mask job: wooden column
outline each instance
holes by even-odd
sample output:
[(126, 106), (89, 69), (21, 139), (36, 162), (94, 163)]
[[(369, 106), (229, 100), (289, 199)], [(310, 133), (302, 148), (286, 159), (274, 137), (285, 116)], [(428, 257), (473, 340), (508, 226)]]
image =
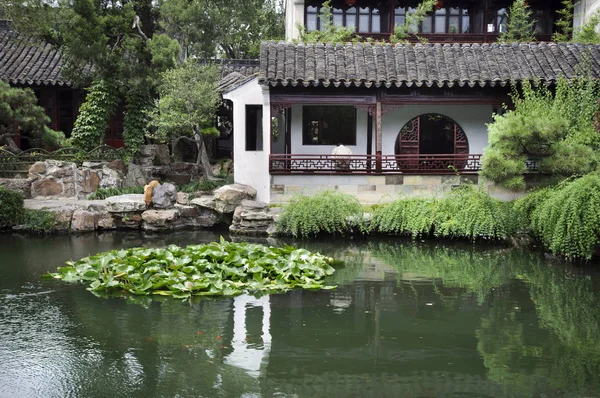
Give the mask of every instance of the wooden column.
[(375, 145), (376, 149), (376, 171), (381, 173), (382, 165), (382, 103), (378, 98), (376, 105), (375, 123), (376, 123)]
[(372, 153), (373, 139), (373, 116), (368, 111), (367, 116), (367, 145), (366, 152), (368, 156), (367, 157), (368, 161), (367, 162), (367, 170), (369, 170), (370, 171), (372, 167), (371, 163), (372, 157), (371, 158)]

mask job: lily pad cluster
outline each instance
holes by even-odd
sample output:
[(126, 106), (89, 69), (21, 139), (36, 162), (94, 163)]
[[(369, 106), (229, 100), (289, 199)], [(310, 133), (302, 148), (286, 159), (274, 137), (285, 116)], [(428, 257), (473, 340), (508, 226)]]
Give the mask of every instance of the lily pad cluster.
[(183, 248), (173, 245), (163, 248), (136, 248), (121, 250), (116, 250), (87, 257), (75, 262), (67, 262), (67, 266), (58, 268), (58, 272), (48, 274), (44, 276), (69, 282), (82, 282), (89, 283), (88, 290), (101, 296), (112, 293), (125, 293), (137, 295), (159, 295), (186, 298), (193, 296), (230, 296), (248, 292), (283, 292), (294, 288), (313, 289), (330, 289), (336, 286), (326, 286), (324, 279), (336, 270), (331, 266), (333, 259), (319, 254), (292, 247), (271, 247), (255, 244), (226, 242), (222, 239), (219, 243), (192, 245)]

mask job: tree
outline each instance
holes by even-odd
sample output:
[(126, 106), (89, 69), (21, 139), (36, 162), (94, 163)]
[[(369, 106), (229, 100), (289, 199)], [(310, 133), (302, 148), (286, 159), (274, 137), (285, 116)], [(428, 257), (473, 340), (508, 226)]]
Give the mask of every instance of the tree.
[(578, 43), (591, 44), (600, 44), (600, 34), (596, 30), (596, 29), (600, 23), (600, 10), (590, 17), (587, 23), (583, 25), (574, 32), (572, 42)]
[(556, 23), (557, 30), (552, 36), (552, 40), (555, 42), (566, 42), (570, 41), (573, 35), (574, 3), (572, 0), (563, 0), (562, 2), (563, 8), (557, 11), (560, 16), (559, 20)]
[(417, 36), (416, 34), (419, 29), (419, 25), (424, 19), (427, 14), (433, 11), (438, 3), (438, 0), (424, 0), (416, 7), (415, 11), (411, 13), (407, 13), (404, 24), (395, 26), (394, 31), (390, 38), (390, 42), (395, 43), (408, 43), (409, 34), (413, 34), (422, 42), (426, 40)]
[(144, 140), (146, 129), (144, 115), (151, 105), (160, 73), (174, 65), (180, 52), (178, 43), (163, 34), (155, 34), (158, 10), (151, 0), (132, 0), (128, 1), (106, 0), (59, 0), (50, 7), (40, 0), (13, 1), (7, 0), (3, 11), (11, 16), (20, 31), (49, 40), (67, 55), (63, 75), (79, 87), (91, 86), (89, 95), (83, 105), (81, 115), (76, 122), (72, 135), (75, 144), (83, 151), (91, 149), (103, 140), (110, 118), (120, 101), (127, 100), (124, 124), (124, 137), (127, 150), (133, 154)]
[(515, 108), (502, 115), (494, 115), (494, 122), (488, 125), (489, 145), (485, 150), (482, 160), (482, 175), (510, 189), (521, 189), (525, 187), (526, 162), (529, 158), (537, 160), (539, 172), (557, 176), (582, 175), (595, 169), (598, 162), (597, 150), (600, 145), (600, 136), (594, 125), (594, 120), (600, 109), (598, 102), (598, 83), (584, 75), (568, 80), (564, 77), (559, 79), (554, 94), (547, 86), (539, 84), (534, 88), (529, 81), (524, 81), (519, 92), (515, 86), (512, 96)]
[(160, 0), (160, 24), (167, 34), (180, 42), (182, 49), (182, 56), (184, 60), (191, 56), (206, 58), (214, 57), (235, 59), (246, 58), (255, 58), (259, 55), (260, 41), (283, 39), (285, 22), (285, 2), (281, 0)]
[(45, 113), (43, 108), (37, 105), (37, 99), (34, 93), (31, 89), (23, 89), (11, 87), (7, 83), (0, 81), (0, 145), (4, 145), (11, 151), (16, 152), (20, 151), (12, 138), (20, 134), (29, 137), (34, 146), (44, 146), (50, 149), (56, 149), (65, 143), (66, 139), (63, 133), (52, 130), (47, 126), (51, 119)]
[(509, 9), (509, 19), (507, 29), (506, 31), (502, 33), (498, 39), (499, 42), (509, 43), (516, 42), (530, 42), (535, 41), (534, 33), (535, 21), (532, 17), (532, 12), (529, 6), (525, 0), (515, 0)]
[(205, 177), (209, 179), (213, 177), (203, 138), (208, 135), (217, 135), (218, 131), (215, 127), (215, 115), (220, 102), (220, 95), (216, 89), (219, 73), (217, 68), (212, 65), (198, 65), (190, 61), (179, 67), (168, 70), (162, 76), (162, 82), (158, 89), (160, 97), (156, 102), (156, 107), (150, 114), (152, 124), (158, 128), (155, 138), (165, 141), (171, 140), (174, 148), (179, 140), (191, 141), (197, 145), (198, 153), (196, 163), (202, 166)]
[(299, 41), (306, 43), (310, 42), (333, 43), (347, 42), (351, 41), (356, 37), (354, 28), (343, 26), (339, 26), (333, 23), (331, 7), (331, 0), (327, 0), (322, 4), (320, 19), (322, 25), (320, 30), (308, 31), (306, 27), (299, 24), (297, 26), (299, 33)]

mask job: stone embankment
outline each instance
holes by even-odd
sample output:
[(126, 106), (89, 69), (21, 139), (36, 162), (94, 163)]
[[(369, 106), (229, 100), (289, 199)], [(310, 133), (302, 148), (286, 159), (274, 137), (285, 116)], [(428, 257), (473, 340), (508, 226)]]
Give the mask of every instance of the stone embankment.
[[(139, 229), (147, 231), (169, 231), (183, 229), (204, 229), (230, 225), (230, 230), (232, 234), (265, 235), (273, 231), (274, 217), (267, 204), (255, 202), (256, 190), (249, 186), (237, 184), (223, 186), (213, 192), (200, 192), (193, 194), (178, 192), (173, 184), (155, 184), (150, 196), (145, 198), (145, 194), (132, 194), (110, 197), (105, 200), (79, 200), (75, 197), (58, 199), (25, 199), (25, 207), (29, 209), (45, 210), (56, 214), (57, 221), (55, 232), (75, 232), (122, 229)], [(17, 225), (16, 229), (24, 229)]]

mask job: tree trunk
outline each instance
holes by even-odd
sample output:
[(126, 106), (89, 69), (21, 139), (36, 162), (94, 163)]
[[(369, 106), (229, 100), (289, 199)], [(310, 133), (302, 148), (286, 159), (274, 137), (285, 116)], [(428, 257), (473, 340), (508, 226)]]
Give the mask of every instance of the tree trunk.
[(15, 141), (11, 138), (18, 135), (19, 134), (13, 133), (8, 133), (6, 134), (1, 134), (0, 137), (0, 146), (5, 146), (7, 150), (13, 153), (17, 153), (21, 152), (20, 148), (16, 145)]

